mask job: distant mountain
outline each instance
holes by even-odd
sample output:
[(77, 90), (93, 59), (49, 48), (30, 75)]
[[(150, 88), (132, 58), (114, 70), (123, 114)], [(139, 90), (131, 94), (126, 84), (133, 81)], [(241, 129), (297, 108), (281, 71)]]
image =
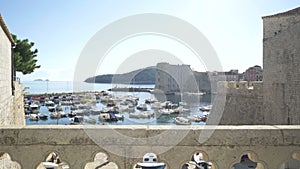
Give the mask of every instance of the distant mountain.
[(85, 80), (85, 82), (90, 83), (110, 83), (129, 84), (155, 84), (156, 74), (156, 68), (154, 65), (153, 67), (149, 67), (142, 69), (140, 69), (126, 73), (122, 74), (108, 74), (91, 77)]

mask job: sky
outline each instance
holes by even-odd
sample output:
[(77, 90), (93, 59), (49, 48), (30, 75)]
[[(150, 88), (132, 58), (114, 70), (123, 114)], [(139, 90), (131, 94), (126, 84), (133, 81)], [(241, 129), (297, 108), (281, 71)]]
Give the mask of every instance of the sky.
[[(236, 68), (241, 73), (251, 66), (258, 65), (263, 66), (262, 46), (263, 30), (262, 16), (270, 15), (289, 10), (300, 6), (300, 0), (197, 0), (193, 1), (171, 0), (147, 0), (143, 1), (137, 0), (35, 0), (0, 0), (0, 12), (6, 23), (11, 33), (15, 34), (22, 39), (27, 38), (34, 43), (38, 51), (38, 63), (42, 67), (29, 75), (18, 74), (22, 81), (30, 81), (36, 79), (49, 79), (53, 81), (70, 81), (74, 79), (74, 73), (80, 57), (84, 57), (82, 53), (93, 37), (104, 28), (122, 18), (145, 13), (165, 14), (183, 20), (197, 28), (206, 38), (216, 53), (221, 66), (219, 71), (228, 71)], [(144, 55), (146, 51), (161, 51), (157, 61), (170, 62), (178, 60), (182, 63), (190, 65), (193, 70), (200, 71), (206, 71), (207, 67), (192, 51), (180, 42), (168, 37), (157, 35), (143, 35), (133, 37), (123, 40), (108, 51), (103, 59), (96, 60), (98, 66), (96, 72), (90, 75), (113, 73), (122, 73), (146, 66), (151, 66), (154, 62), (149, 61), (149, 52)], [(137, 57), (147, 57), (142, 64), (132, 64)], [(163, 57), (164, 52), (170, 53), (173, 57)]]

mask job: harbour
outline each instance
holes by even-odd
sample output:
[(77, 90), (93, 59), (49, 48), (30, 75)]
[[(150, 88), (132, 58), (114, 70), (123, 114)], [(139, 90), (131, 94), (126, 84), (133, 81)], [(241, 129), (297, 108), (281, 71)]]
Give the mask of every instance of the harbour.
[[(153, 85), (131, 85), (127, 87), (121, 84), (114, 84), (111, 89), (112, 84), (95, 84), (94, 88), (99, 90), (85, 92), (81, 91), (75, 92), (70, 92), (71, 89), (66, 91), (50, 90), (54, 88), (52, 85), (64, 84), (62, 85), (71, 84), (71, 82), (32, 82), (23, 84), (33, 92), (32, 86), (33, 87), (39, 84), (48, 83), (48, 92), (43, 93), (43, 91), (34, 91), (33, 94), (29, 93), (26, 94), (25, 101), (26, 125), (69, 125), (74, 123), (74, 120), (77, 121), (75, 124), (88, 125), (167, 125), (205, 125), (205, 120), (200, 118), (209, 113), (200, 110), (200, 108), (209, 104), (208, 102), (195, 102), (187, 103), (182, 101), (181, 98), (174, 95), (168, 96), (162, 100), (156, 98), (156, 95), (151, 92), (153, 89)], [(35, 103), (38, 108), (37, 112), (32, 112), (31, 108)], [(61, 86), (60, 89), (66, 89), (66, 86)], [(57, 112), (63, 113), (60, 116)], [(55, 93), (57, 91), (60, 93)], [(43, 116), (42, 118), (38, 116)]]

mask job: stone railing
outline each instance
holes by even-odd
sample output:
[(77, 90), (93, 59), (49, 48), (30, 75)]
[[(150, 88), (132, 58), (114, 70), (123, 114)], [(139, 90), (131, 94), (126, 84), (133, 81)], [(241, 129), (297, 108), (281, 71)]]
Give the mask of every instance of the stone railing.
[[(157, 154), (160, 161), (167, 163), (167, 169), (181, 169), (184, 164), (190, 161), (192, 155), (197, 152), (201, 152), (205, 160), (212, 162), (213, 169), (230, 169), (232, 165), (239, 162), (242, 155), (246, 153), (251, 156), (252, 160), (258, 162), (258, 169), (280, 169), (282, 164), (286, 163), (290, 159), (299, 157), (300, 149), (300, 126), (28, 126), (24, 127), (0, 127), (0, 154), (6, 153), (10, 156), (12, 161), (19, 163), (22, 169), (35, 169), (52, 152), (58, 154), (61, 160), (69, 165), (70, 169), (78, 169), (85, 168), (88, 163), (93, 162), (96, 154), (101, 152), (107, 155), (108, 161), (116, 164), (117, 168), (122, 169), (133, 169), (136, 163), (142, 161), (142, 156), (147, 152), (153, 152)], [(4, 165), (0, 159), (0, 168)]]

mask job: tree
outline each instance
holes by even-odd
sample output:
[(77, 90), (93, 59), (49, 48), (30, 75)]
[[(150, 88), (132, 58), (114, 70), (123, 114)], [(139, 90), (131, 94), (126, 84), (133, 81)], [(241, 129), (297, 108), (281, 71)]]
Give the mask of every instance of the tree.
[(14, 49), (14, 62), (15, 70), (19, 72), (22, 72), (25, 76), (25, 74), (29, 74), (33, 72), (34, 72), (34, 70), (41, 67), (40, 65), (37, 65), (37, 59), (36, 59), (38, 51), (37, 49), (31, 49), (34, 45), (34, 43), (33, 42), (29, 42), (29, 40), (27, 39), (22, 40), (18, 39), (16, 35), (12, 34), (12, 36), (16, 44), (15, 48)]

